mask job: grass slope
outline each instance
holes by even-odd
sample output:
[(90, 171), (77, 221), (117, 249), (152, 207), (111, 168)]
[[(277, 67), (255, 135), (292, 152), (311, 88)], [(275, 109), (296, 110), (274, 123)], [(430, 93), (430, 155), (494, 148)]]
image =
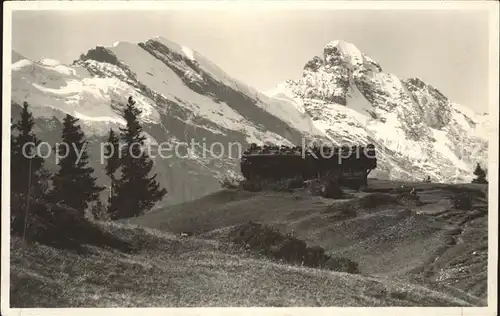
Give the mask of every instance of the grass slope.
[(124, 253), (112, 248), (88, 247), (85, 255), (40, 245), (26, 245), (16, 238), (12, 238), (11, 263), (11, 307), (176, 307), (199, 306), (469, 306), (478, 304), (477, 300), (467, 296), (461, 298), (402, 281), (285, 265), (255, 257), (229, 244), (216, 241), (193, 238), (181, 238), (173, 234), (121, 224), (110, 223), (102, 225), (105, 230), (138, 246), (136, 253)]
[[(299, 190), (294, 193), (263, 192), (253, 193), (236, 190), (224, 190), (197, 200), (150, 213), (128, 221), (135, 224), (177, 233), (190, 231), (208, 238), (224, 238), (227, 228), (250, 220), (271, 225), (312, 245), (322, 246), (330, 255), (346, 257), (359, 263), (362, 274), (392, 279), (402, 279), (423, 284), (433, 282), (431, 286), (450, 293), (467, 292), (484, 300), (480, 303), (485, 305), (487, 281), (487, 201), (485, 185), (471, 184), (458, 185), (423, 183), (410, 183), (373, 180), (369, 184), (369, 192), (354, 193), (352, 198), (341, 200), (330, 200), (311, 196)], [(402, 185), (415, 187), (424, 205), (418, 206), (398, 202), (393, 190)], [(449, 199), (461, 192), (468, 192), (473, 197), (473, 209), (468, 211), (454, 210)]]
[[(162, 307), (217, 306), (486, 306), (487, 268), (487, 199), (484, 185), (462, 185), (420, 184), (416, 186), (424, 205), (418, 207), (408, 202), (401, 202), (393, 191), (400, 183), (375, 181), (370, 184), (370, 192), (353, 193), (345, 200), (330, 200), (312, 196), (301, 190), (291, 193), (264, 192), (254, 193), (232, 190), (224, 190), (195, 201), (152, 212), (123, 223), (98, 223), (101, 230), (133, 247), (130, 252), (113, 246), (85, 245), (78, 253), (37, 244), (27, 245), (13, 236), (11, 247), (11, 307)], [(261, 222), (307, 242), (308, 246), (322, 246), (329, 255), (352, 259), (360, 265), (360, 275), (290, 265), (270, 260), (226, 241), (231, 228), (248, 221)], [(452, 209), (449, 198), (466, 190), (473, 198), (473, 209), (466, 211)], [(194, 237), (180, 237), (178, 232), (195, 232)]]

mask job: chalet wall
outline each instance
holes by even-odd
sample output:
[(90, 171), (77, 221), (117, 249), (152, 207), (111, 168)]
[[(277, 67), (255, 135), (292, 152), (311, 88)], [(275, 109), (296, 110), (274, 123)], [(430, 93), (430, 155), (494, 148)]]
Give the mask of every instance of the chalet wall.
[(343, 182), (357, 182), (366, 183), (367, 174), (371, 170), (376, 168), (377, 160), (375, 157), (375, 148), (372, 144), (365, 147), (356, 146), (354, 147), (345, 147), (311, 148), (303, 149), (298, 147), (257, 146), (253, 143), (250, 148), (244, 152), (240, 162), (241, 172), (246, 179), (274, 179), (293, 178), (300, 177), (306, 180), (326, 177), (332, 180), (337, 180)]

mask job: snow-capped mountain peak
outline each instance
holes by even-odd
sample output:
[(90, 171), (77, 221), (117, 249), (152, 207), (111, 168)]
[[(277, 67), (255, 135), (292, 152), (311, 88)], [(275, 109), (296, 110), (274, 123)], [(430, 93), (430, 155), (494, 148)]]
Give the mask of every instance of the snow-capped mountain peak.
[(336, 63), (339, 59), (350, 64), (353, 68), (362, 64), (363, 64), (364, 59), (363, 55), (359, 49), (354, 45), (350, 43), (340, 40), (334, 40), (326, 45), (324, 48), (324, 58), (327, 63)]
[[(251, 143), (300, 144), (302, 137), (325, 137), (315, 126), (309, 116), (299, 112), (290, 103), (268, 97), (249, 86), (233, 78), (196, 51), (163, 38), (158, 37), (139, 43), (120, 41), (108, 46), (97, 46), (83, 54), (70, 65), (64, 65), (52, 59), (31, 61), (18, 54), (13, 54), (12, 73), (13, 116), (18, 115), (21, 103), (27, 101), (37, 121), (36, 128), (40, 138), (51, 143), (57, 142), (60, 136), (61, 121), (67, 113), (79, 118), (82, 127), (94, 147), (104, 140), (110, 128), (116, 129), (125, 123), (120, 111), (130, 95), (139, 107), (142, 111), (141, 118), (148, 141), (152, 144), (170, 144), (170, 148), (182, 148), (170, 159), (156, 159), (155, 165), (162, 182), (168, 189), (171, 203), (188, 200), (216, 190), (219, 186), (218, 180), (226, 173), (239, 170), (238, 162), (239, 154)], [(98, 163), (94, 166), (97, 172), (102, 172), (102, 165)]]
[(334, 143), (375, 143), (379, 149), (381, 162), (376, 173), (383, 177), (413, 179), (419, 180), (428, 175), (439, 181), (468, 181), (472, 176), (473, 169), (478, 162), (484, 164), (487, 160), (487, 138), (492, 131), (488, 124), (488, 116), (476, 114), (462, 106), (450, 102), (447, 97), (436, 88), (418, 78), (401, 80), (394, 74), (384, 72), (379, 64), (361, 51), (353, 44), (340, 40), (335, 40), (325, 45), (323, 56), (315, 56), (305, 64), (302, 77), (296, 80), (288, 80), (267, 93), (271, 96), (292, 102), (299, 111), (310, 115), (318, 128), (327, 134)]
[[(160, 37), (156, 37), (140, 43), (120, 41), (108, 46), (98, 46), (81, 55), (72, 65), (65, 65), (51, 59), (32, 61), (17, 53), (12, 53), (12, 99), (15, 104), (29, 103), (35, 117), (40, 138), (54, 142), (58, 140), (61, 120), (67, 113), (81, 119), (82, 128), (90, 139), (103, 140), (110, 128), (116, 128), (124, 124), (120, 111), (128, 97), (133, 96), (142, 112), (141, 118), (150, 143), (168, 143), (174, 146), (194, 141), (198, 144), (183, 150), (186, 156), (155, 160), (155, 167), (168, 190), (171, 203), (188, 200), (216, 190), (219, 186), (218, 179), (225, 174), (238, 171), (238, 151), (231, 148), (220, 149), (220, 144), (239, 144), (242, 149), (250, 143), (302, 144), (304, 139), (327, 139), (336, 144), (376, 144), (379, 162), (372, 176), (387, 178), (420, 180), (429, 175), (434, 181), (453, 182), (470, 180), (476, 162), (484, 163), (487, 158), (488, 135), (492, 130), (488, 115), (479, 115), (465, 107), (452, 102), (436, 88), (417, 78), (401, 80), (394, 74), (384, 72), (379, 64), (350, 43), (338, 40), (325, 44), (322, 56), (315, 56), (304, 65), (302, 78), (285, 81), (266, 94), (232, 77), (197, 51)], [(13, 114), (19, 113), (19, 106), (13, 105)], [(94, 169), (103, 172), (98, 163)]]

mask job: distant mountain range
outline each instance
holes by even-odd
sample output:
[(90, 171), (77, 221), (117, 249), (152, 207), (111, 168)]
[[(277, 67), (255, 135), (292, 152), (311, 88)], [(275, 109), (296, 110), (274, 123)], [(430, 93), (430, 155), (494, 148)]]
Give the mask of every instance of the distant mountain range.
[[(268, 93), (263, 93), (235, 79), (197, 52), (162, 38), (157, 37), (141, 43), (117, 42), (109, 47), (96, 47), (83, 54), (69, 66), (50, 59), (31, 61), (15, 51), (12, 56), (12, 115), (18, 116), (22, 102), (27, 101), (37, 119), (36, 128), (40, 138), (53, 144), (60, 139), (61, 121), (66, 113), (81, 119), (82, 126), (90, 142), (96, 172), (101, 182), (107, 182), (99, 161), (99, 143), (103, 141), (110, 127), (116, 129), (124, 123), (119, 113), (122, 106), (131, 95), (143, 111), (141, 118), (150, 143), (200, 142), (195, 146), (185, 146), (184, 157), (156, 158), (154, 167), (160, 181), (169, 191), (165, 203), (175, 203), (193, 199), (220, 189), (219, 179), (237, 174), (239, 170), (237, 151), (228, 152), (229, 144), (240, 143), (244, 149), (251, 143), (300, 144), (313, 139), (327, 140), (337, 144), (376, 144), (380, 166), (370, 175), (379, 178), (420, 180), (427, 176), (439, 182), (469, 182), (476, 163), (487, 164), (488, 137), (493, 130), (487, 114), (478, 114), (465, 107), (450, 101), (437, 89), (417, 78), (401, 80), (393, 74), (385, 73), (380, 65), (348, 42), (334, 41), (325, 46), (322, 55), (313, 58), (305, 64), (302, 78), (284, 82)], [(227, 146), (219, 158), (220, 146)]]

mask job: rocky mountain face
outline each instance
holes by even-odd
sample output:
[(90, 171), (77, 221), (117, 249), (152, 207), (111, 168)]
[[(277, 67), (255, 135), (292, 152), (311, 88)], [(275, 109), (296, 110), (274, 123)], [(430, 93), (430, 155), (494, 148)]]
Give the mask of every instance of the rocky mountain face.
[[(197, 52), (157, 36), (143, 43), (116, 42), (113, 46), (92, 48), (69, 66), (50, 59), (31, 61), (14, 51), (12, 62), (12, 114), (14, 118), (19, 114), (21, 102), (28, 101), (37, 120), (36, 128), (40, 139), (54, 145), (60, 138), (62, 118), (68, 113), (78, 118), (88, 138), (96, 172), (102, 184), (107, 184), (101, 160), (101, 146), (110, 128), (117, 129), (124, 124), (119, 112), (129, 96), (133, 97), (143, 112), (141, 117), (148, 139), (159, 180), (169, 191), (164, 203), (175, 203), (193, 199), (220, 189), (219, 178), (239, 172), (239, 155), (250, 143), (301, 144), (316, 139), (336, 143), (376, 144), (379, 157), (379, 167), (373, 175), (383, 178), (420, 180), (429, 174), (435, 181), (453, 182), (469, 180), (476, 162), (486, 162), (487, 155), (488, 116), (476, 114), (464, 107), (451, 102), (435, 88), (416, 78), (401, 80), (394, 75), (383, 72), (381, 66), (349, 43), (336, 41), (325, 46), (323, 56), (314, 58), (305, 65), (302, 78), (281, 83), (272, 93), (264, 94), (233, 78)], [(49, 166), (55, 167), (53, 155), (46, 159)]]
[(396, 75), (384, 72), (380, 64), (361, 52), (352, 44), (342, 41), (334, 41), (324, 46), (323, 55), (314, 57), (305, 64), (302, 78), (295, 80), (289, 80), (279, 85), (267, 94), (276, 98), (293, 102), (300, 112), (309, 114), (317, 127), (323, 131), (336, 144), (373, 142), (377, 148), (379, 166), (372, 176), (383, 178), (420, 180), (429, 175), (434, 181), (449, 182), (470, 181), (476, 163), (487, 165), (488, 136), (492, 131), (487, 114), (478, 114), (458, 104), (453, 103), (437, 89), (417, 78), (399, 79)]
[[(154, 171), (159, 173), (158, 179), (169, 191), (164, 203), (175, 203), (193, 199), (220, 189), (219, 179), (239, 172), (239, 157), (251, 142), (264, 143), (300, 144), (302, 137), (322, 137), (322, 133), (316, 128), (308, 115), (298, 111), (288, 102), (273, 99), (230, 77), (215, 65), (196, 52), (161, 38), (155, 38), (139, 44), (119, 42), (109, 47), (97, 47), (82, 55), (69, 67), (49, 58), (34, 62), (26, 59), (19, 54), (13, 54), (12, 73), (12, 114), (15, 118), (20, 110), (19, 104), (25, 101), (29, 103), (37, 121), (36, 128), (40, 138), (53, 145), (60, 140), (61, 124), (64, 115), (70, 114), (78, 118), (88, 138), (96, 172), (102, 184), (107, 185), (101, 160), (101, 147), (110, 128), (117, 129), (125, 124), (120, 112), (128, 97), (132, 95), (143, 112), (141, 118), (149, 142), (148, 149), (154, 159)], [(49, 166), (55, 167), (54, 154), (47, 159)]]

